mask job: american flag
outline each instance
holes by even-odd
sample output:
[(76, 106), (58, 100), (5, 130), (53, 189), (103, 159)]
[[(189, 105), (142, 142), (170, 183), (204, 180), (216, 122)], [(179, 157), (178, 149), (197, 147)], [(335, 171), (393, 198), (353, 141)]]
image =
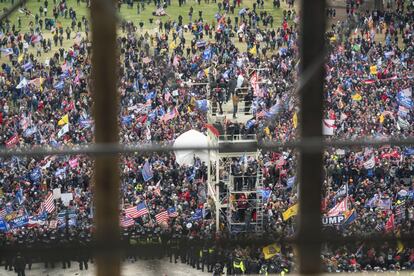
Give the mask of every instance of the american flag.
[(52, 213), (55, 209), (55, 205), (53, 195), (53, 193), (49, 193), (49, 194), (45, 200), (42, 205), (43, 206), (43, 210), (47, 211), (48, 213)]
[(139, 210), (138, 212), (137, 206), (133, 206), (133, 207), (128, 208), (123, 211), (125, 211), (125, 215), (130, 218), (137, 218), (141, 215), (139, 215)]
[(120, 222), (120, 226), (123, 228), (127, 228), (132, 226), (136, 223), (135, 222), (132, 218), (126, 217), (122, 218), (121, 218)]
[(168, 207), (168, 211), (167, 209), (169, 217), (177, 217), (178, 215), (178, 214), (175, 208), (173, 207), (169, 208)]
[(157, 223), (167, 222), (169, 218), (168, 212), (166, 211), (164, 211), (160, 213), (155, 216), (156, 218)]
[(140, 217), (149, 213), (147, 208), (144, 202), (139, 203), (136, 207), (137, 211), (137, 215), (139, 215), (136, 217)]

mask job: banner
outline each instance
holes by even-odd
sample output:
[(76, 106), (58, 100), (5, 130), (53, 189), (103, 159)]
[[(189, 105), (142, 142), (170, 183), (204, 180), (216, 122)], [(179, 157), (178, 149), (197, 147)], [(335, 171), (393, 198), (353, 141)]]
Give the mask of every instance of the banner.
[(330, 216), (323, 216), (322, 219), (322, 223), (324, 226), (329, 225), (337, 225), (342, 224), (345, 220), (345, 216), (341, 214), (342, 215)]
[(71, 200), (73, 200), (73, 194), (71, 193), (62, 193), (61, 195), (61, 199), (63, 203), (64, 206), (68, 207)]
[(15, 228), (19, 228), (27, 225), (29, 221), (29, 217), (25, 215), (26, 216), (21, 216), (14, 219), (9, 222), (10, 228), (14, 229)]
[(53, 197), (56, 201), (56, 199), (60, 199), (61, 197), (61, 188), (57, 188), (53, 189)]
[(335, 120), (325, 119), (323, 121), (323, 135), (327, 135), (331, 136), (334, 135), (334, 131), (336, 127), (335, 124)]

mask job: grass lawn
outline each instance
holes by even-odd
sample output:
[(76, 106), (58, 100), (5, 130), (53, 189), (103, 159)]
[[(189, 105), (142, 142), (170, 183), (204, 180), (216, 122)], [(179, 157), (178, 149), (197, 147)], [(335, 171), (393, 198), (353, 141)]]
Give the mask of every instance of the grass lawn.
[[(178, 0), (172, 0), (171, 6), (165, 9), (167, 16), (157, 17), (152, 15), (152, 12), (156, 10), (152, 1), (150, 5), (145, 4), (145, 10), (137, 14), (136, 1), (132, 9), (128, 8), (126, 4), (122, 5), (119, 15), (121, 19), (134, 22), (137, 27), (140, 21), (144, 22), (144, 27), (142, 32), (148, 32), (152, 33), (157, 31), (159, 26), (155, 24), (157, 19), (164, 21), (169, 19), (178, 21), (178, 16), (182, 15), (184, 24), (189, 23), (189, 18), (188, 14), (191, 6), (194, 8), (193, 19), (198, 18), (199, 11), (203, 11), (203, 19), (210, 23), (215, 19), (214, 15), (218, 12), (218, 7), (217, 3), (206, 3), (202, 0), (200, 6), (195, 0), (190, 0), (180, 8), (178, 5)], [(25, 32), (29, 30), (29, 23), (35, 21), (34, 13), (39, 13), (39, 7), (44, 4), (44, 0), (30, 0), (26, 3), (26, 7), (34, 14), (28, 16), (18, 11), (17, 11), (10, 16), (11, 25), (15, 24), (17, 31), (17, 18), (21, 17), (22, 27), (21, 32)], [(264, 9), (258, 9), (271, 13), (274, 19), (274, 27), (279, 27), (282, 20), (282, 11), (287, 8), (283, 1), (280, 9), (273, 9), (272, 2), (268, 0), (265, 2)], [(68, 6), (74, 8), (79, 22), (83, 16), (89, 17), (89, 11), (84, 1), (78, 6), (76, 0), (67, 0)], [(247, 7), (252, 8), (254, 0), (246, 0), (242, 2), (241, 7), (235, 9), (235, 14), (228, 14), (234, 24), (234, 17), (238, 15), (239, 10), (243, 7)], [(71, 26), (71, 20), (63, 17), (59, 15), (58, 20), (62, 25), (64, 29)], [(42, 16), (43, 22), (45, 18), (53, 18), (52, 10), (54, 6), (53, 0), (49, 0), (47, 17)], [(66, 34), (64, 34), (63, 47), (67, 49), (73, 45), (73, 40), (66, 40)], [(59, 47), (52, 46), (52, 51), (42, 55), (41, 59), (46, 59), (52, 55)], [(0, 3), (0, 10), (11, 6), (11, 1)], [(46, 38), (52, 38), (51, 31), (43, 29), (43, 36)], [(1, 57), (0, 62), (8, 62), (7, 58)], [(243, 50), (245, 50), (245, 45), (238, 45)], [(150, 18), (154, 19), (152, 24), (148, 23)], [(31, 46), (30, 53), (35, 51)], [(189, 32), (186, 38), (191, 38)], [(75, 37), (73, 31), (71, 37)], [(138, 33), (142, 31), (138, 29)]]

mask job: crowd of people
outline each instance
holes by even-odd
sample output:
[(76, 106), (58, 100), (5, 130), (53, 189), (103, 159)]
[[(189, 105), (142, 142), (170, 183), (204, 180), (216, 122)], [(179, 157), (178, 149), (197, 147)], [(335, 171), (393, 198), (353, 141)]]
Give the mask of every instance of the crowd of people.
[[(154, 22), (159, 28), (155, 33), (145, 31), (141, 23), (122, 21), (118, 41), (119, 48), (120, 142), (126, 144), (153, 143), (172, 144), (180, 134), (193, 129), (206, 134), (210, 130), (207, 101), (220, 115), (226, 102), (234, 101), (233, 118), (238, 114), (237, 101), (244, 101), (243, 113), (252, 115), (246, 123), (226, 118), (223, 124), (216, 127), (221, 134), (256, 135), (259, 141), (287, 141), (296, 139), (299, 112), (296, 92), (299, 58), (299, 17), (291, 0), (286, 2), (282, 22), (273, 22), (272, 14), (262, 9), (263, 1), (258, 1), (252, 9), (245, 8), (240, 1), (225, 1), (219, 4), (215, 20), (207, 22), (201, 12), (195, 17), (191, 6), (189, 20), (182, 17)], [(35, 18), (25, 33), (21, 32), (21, 20), (1, 22), (0, 123), (0, 145), (9, 148), (22, 148), (74, 146), (93, 142), (92, 100), (89, 88), (91, 46), (88, 19), (78, 19), (74, 8), (66, 1), (54, 2), (53, 19), (46, 19), (48, 4), (46, 0), (39, 11), (25, 11)], [(328, 139), (405, 138), (413, 136), (413, 108), (414, 4), (399, 0), (391, 3), (384, 11), (364, 10), (361, 1), (347, 0), (349, 10), (344, 20), (332, 24), (326, 36), (329, 53), (326, 64), (324, 133)], [(129, 245), (149, 248), (165, 245), (171, 261), (180, 260), (197, 268), (218, 271), (226, 266), (228, 273), (281, 273), (295, 271), (294, 250), (290, 245), (277, 245), (275, 254), (266, 254), (262, 245), (220, 248), (209, 241), (234, 237), (222, 223), (219, 237), (215, 232), (215, 205), (207, 190), (208, 164), (195, 157), (191, 165), (179, 165), (172, 152), (146, 155), (131, 154), (121, 157), (121, 200), (120, 221), (123, 241)], [(5, 248), (15, 248), (17, 253), (4, 258), (5, 268), (19, 272), (34, 261), (43, 261), (48, 268), (61, 261), (63, 269), (69, 266), (71, 261), (78, 261), (80, 269), (88, 269), (89, 254), (65, 255), (39, 259), (19, 253), (19, 248), (40, 246), (48, 248), (57, 244), (87, 246), (93, 238), (92, 160), (86, 155), (71, 156), (19, 157), (0, 159), (0, 241)], [(413, 231), (412, 221), (414, 216), (413, 147), (386, 146), (379, 148), (327, 149), (324, 156), (324, 177), (322, 209), (327, 218), (345, 216), (345, 223), (324, 224), (324, 230), (345, 236), (356, 234), (390, 233), (402, 235)], [(257, 158), (226, 159), (231, 175), (249, 177), (263, 174), (264, 231), (274, 237), (293, 237), (295, 229), (294, 212), (289, 212), (297, 203), (298, 184), (295, 176), (297, 152), (292, 149), (260, 153)], [(339, 247), (325, 247), (322, 257), (325, 271), (370, 271), (414, 269), (414, 249), (403, 243), (373, 247), (361, 243)], [(250, 223), (256, 220), (256, 210), (247, 206), (248, 194), (227, 199), (238, 211), (234, 213), (234, 221)], [(235, 181), (234, 189), (254, 186), (256, 181)], [(162, 257), (156, 250), (148, 256), (133, 251), (129, 257)], [(61, 26), (59, 18), (71, 18), (71, 26)], [(73, 45), (67, 49), (61, 47), (67, 39)], [(248, 87), (243, 99), (239, 94), (243, 87)], [(231, 12), (238, 7), (241, 11), (235, 16)], [(53, 35), (51, 40), (45, 33), (47, 29)], [(275, 1), (274, 8), (280, 7), (280, 1)], [(250, 238), (240, 232), (237, 237)], [(169, 2), (162, 7), (168, 12)], [(189, 6), (183, 0), (180, 5)]]

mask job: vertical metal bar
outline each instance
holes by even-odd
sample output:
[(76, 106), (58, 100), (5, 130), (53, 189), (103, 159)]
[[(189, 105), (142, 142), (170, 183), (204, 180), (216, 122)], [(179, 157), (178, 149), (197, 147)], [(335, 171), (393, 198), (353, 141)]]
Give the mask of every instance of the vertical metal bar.
[[(321, 272), (321, 260), (320, 256), (321, 246), (321, 216), (320, 211), (322, 176), (322, 149), (316, 152), (308, 152), (302, 148), (300, 155), (299, 162), (299, 177), (300, 181), (299, 198), (299, 228), (298, 233), (299, 245), (298, 260), (300, 273), (308, 274)], [(302, 78), (305, 71), (309, 68), (314, 66), (316, 59), (321, 58), (324, 51), (325, 17), (325, 0), (302, 0), (300, 9), (302, 14), (301, 27), (301, 37), (300, 46), (301, 56), (300, 77)], [(323, 87), (324, 75), (324, 65), (320, 64), (300, 92), (300, 130), (302, 138), (322, 138)]]
[[(117, 121), (118, 115), (117, 78), (118, 71), (117, 62), (116, 26), (115, 1), (111, 0), (91, 0), (92, 42), (92, 91), (94, 103), (93, 109), (95, 122), (95, 143), (119, 143), (118, 123)], [(120, 252), (113, 247), (120, 243), (119, 218), (119, 182), (120, 176), (118, 155), (100, 155), (95, 158), (94, 185), (94, 198), (96, 209), (95, 223), (96, 227), (96, 238), (101, 250), (97, 254), (97, 276), (115, 276), (120, 275)]]

